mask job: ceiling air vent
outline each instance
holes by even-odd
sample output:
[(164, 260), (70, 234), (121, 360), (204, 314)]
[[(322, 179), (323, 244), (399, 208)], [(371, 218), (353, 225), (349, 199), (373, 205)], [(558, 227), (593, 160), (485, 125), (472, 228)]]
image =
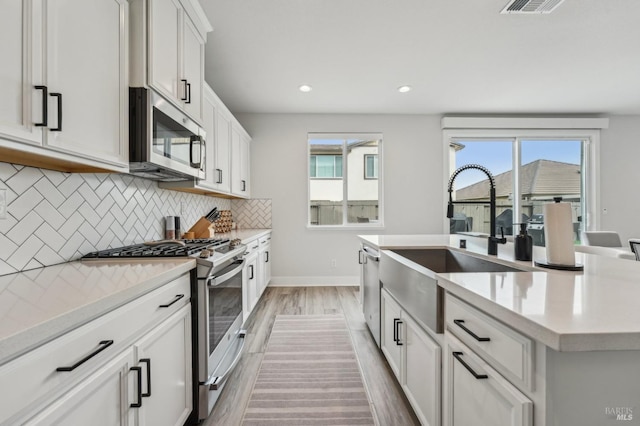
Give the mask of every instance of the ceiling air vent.
[(525, 14), (529, 13), (540, 14), (549, 13), (553, 11), (558, 5), (565, 0), (511, 0), (500, 13), (503, 14)]

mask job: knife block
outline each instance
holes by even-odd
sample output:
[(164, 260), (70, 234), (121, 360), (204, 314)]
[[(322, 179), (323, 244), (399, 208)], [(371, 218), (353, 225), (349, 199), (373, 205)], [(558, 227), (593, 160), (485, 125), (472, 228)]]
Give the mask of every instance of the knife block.
[(213, 228), (214, 224), (205, 218), (206, 217), (201, 217), (187, 232), (193, 232), (195, 238), (211, 238), (214, 236), (215, 232)]

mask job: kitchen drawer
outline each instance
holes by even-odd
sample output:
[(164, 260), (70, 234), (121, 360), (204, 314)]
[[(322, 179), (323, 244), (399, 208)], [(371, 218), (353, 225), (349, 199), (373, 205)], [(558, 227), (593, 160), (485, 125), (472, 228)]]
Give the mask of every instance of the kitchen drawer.
[(269, 235), (261, 237), (259, 240), (259, 246), (261, 247), (265, 246), (269, 244), (271, 239), (271, 235), (269, 233)]
[(251, 241), (246, 244), (247, 247), (245, 252), (244, 255), (247, 256), (255, 252), (259, 249), (260, 243), (258, 239), (256, 239)]
[[(48, 402), (90, 374), (133, 342), (145, 330), (158, 323), (190, 302), (190, 279), (188, 273), (181, 277), (53, 340), (0, 367), (0, 382), (5, 391), (0, 399), (0, 425), (14, 414), (26, 408), (30, 410)], [(66, 367), (72, 371), (57, 371), (62, 367)]]
[(521, 385), (528, 389), (533, 391), (533, 355), (534, 341), (485, 314), (474, 307), (447, 293), (445, 306), (446, 328), (471, 348), (494, 368), (499, 371), (517, 385)]

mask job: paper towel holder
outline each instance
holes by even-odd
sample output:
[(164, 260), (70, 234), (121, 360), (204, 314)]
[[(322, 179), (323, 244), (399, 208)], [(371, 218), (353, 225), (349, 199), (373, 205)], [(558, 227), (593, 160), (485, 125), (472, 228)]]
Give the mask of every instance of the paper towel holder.
[[(572, 265), (566, 265), (550, 263), (545, 260), (541, 260), (537, 261), (534, 261), (534, 265), (540, 267), (557, 270), (576, 271), (583, 271), (584, 267), (582, 264), (576, 263)], [(562, 201), (562, 197), (553, 197), (554, 203), (559, 203)]]
[(534, 261), (535, 266), (551, 269), (559, 270), (574, 271), (580, 271), (584, 270), (584, 265), (577, 263), (574, 265), (562, 265), (549, 263), (545, 260), (541, 260), (539, 261)]

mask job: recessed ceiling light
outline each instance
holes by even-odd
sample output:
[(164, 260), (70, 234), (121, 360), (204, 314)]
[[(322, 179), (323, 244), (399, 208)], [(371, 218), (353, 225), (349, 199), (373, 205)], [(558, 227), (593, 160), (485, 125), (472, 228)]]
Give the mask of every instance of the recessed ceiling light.
[(412, 87), (407, 85), (404, 85), (399, 87), (398, 88), (397, 90), (401, 93), (405, 93), (408, 92), (412, 90)]
[(312, 87), (308, 85), (304, 84), (298, 87), (301, 92), (308, 92), (312, 91)]

